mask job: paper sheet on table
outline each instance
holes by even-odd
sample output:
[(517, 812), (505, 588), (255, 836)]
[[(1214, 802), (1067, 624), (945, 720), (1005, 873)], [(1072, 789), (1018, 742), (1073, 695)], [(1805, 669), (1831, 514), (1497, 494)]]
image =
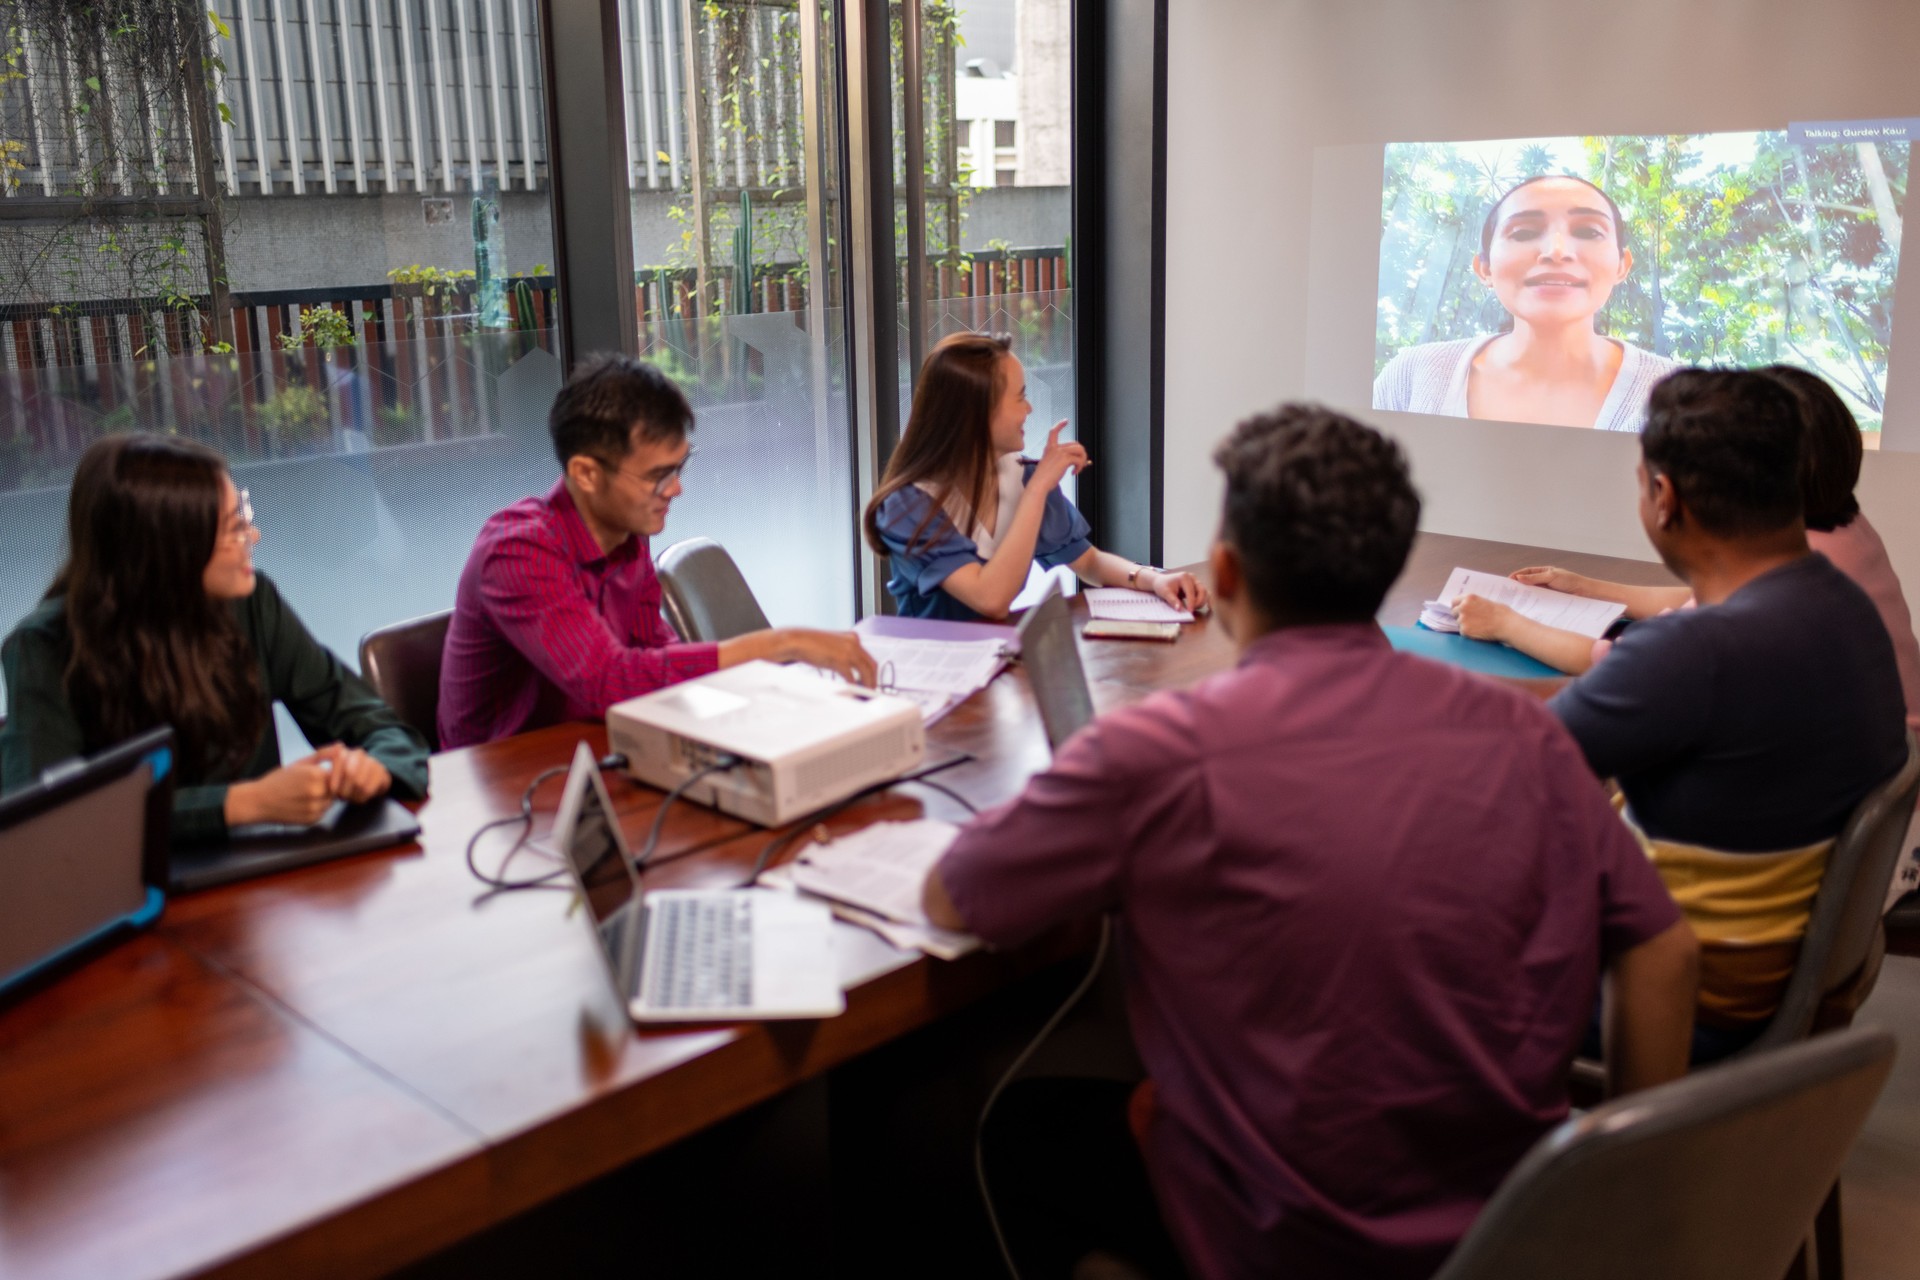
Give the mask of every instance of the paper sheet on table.
[[(974, 935), (939, 929), (930, 925), (918, 926), (903, 924), (847, 904), (828, 900), (826, 904), (838, 920), (869, 930), (898, 950), (921, 952), (937, 959), (954, 960), (982, 947), (982, 941)], [(799, 892), (793, 879), (791, 866), (780, 866), (763, 873), (757, 882), (764, 887)]]
[(1192, 623), (1195, 619), (1192, 612), (1175, 608), (1152, 593), (1122, 588), (1089, 588), (1085, 592), (1091, 618), (1127, 621)]
[(929, 820), (878, 823), (823, 844), (808, 846), (794, 862), (761, 877), (774, 885), (786, 880), (801, 891), (826, 899), (842, 917), (875, 930), (895, 946), (916, 949), (950, 959), (980, 945), (972, 936), (936, 928), (927, 920), (921, 906), (922, 887), (928, 871), (952, 843), (958, 829), (951, 823)]
[(1508, 606), (1524, 616), (1549, 626), (1597, 639), (1625, 612), (1625, 605), (1590, 599), (1518, 582), (1508, 577), (1455, 567), (1438, 599), (1449, 605), (1460, 596), (1471, 594)]
[(881, 670), (881, 687), (885, 690), (913, 691), (964, 698), (986, 685), (1006, 663), (1005, 645), (998, 640), (966, 641), (925, 640), (865, 635), (860, 640)]

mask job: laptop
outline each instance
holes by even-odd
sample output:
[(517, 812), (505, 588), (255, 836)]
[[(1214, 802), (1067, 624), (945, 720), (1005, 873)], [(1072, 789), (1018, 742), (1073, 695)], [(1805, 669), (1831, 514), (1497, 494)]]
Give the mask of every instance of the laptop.
[(170, 884), (175, 892), (187, 892), (406, 843), (416, 837), (421, 829), (413, 814), (388, 796), (358, 805), (336, 801), (317, 823), (306, 826), (266, 823), (234, 828), (223, 841), (177, 848), (171, 857)]
[(1056, 583), (1050, 583), (1040, 602), (1027, 611), (1018, 626), (1021, 660), (1026, 668), (1051, 749), (1056, 752), (1076, 732), (1094, 717), (1092, 699), (1079, 652), (1069, 605)]
[(92, 757), (64, 762), (43, 772), (38, 782), (0, 799), (0, 997), (22, 989), (157, 919), (163, 907), (172, 798), (173, 732), (162, 726)]
[(637, 1023), (827, 1018), (845, 1011), (832, 945), (832, 918), (827, 905), (788, 893), (761, 889), (643, 891), (593, 752), (583, 741), (577, 747), (547, 847), (559, 854), (575, 888), (575, 911), (581, 903), (615, 989)]

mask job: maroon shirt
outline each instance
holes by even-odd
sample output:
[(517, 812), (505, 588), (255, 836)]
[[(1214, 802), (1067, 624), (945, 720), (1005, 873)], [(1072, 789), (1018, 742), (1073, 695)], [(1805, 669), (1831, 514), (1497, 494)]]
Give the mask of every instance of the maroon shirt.
[(1680, 919), (1669, 895), (1556, 719), (1531, 698), (1482, 678), (1394, 651), (1375, 625), (1286, 629), (1253, 642), (1235, 671), (1106, 715), (1076, 736), (1019, 799), (971, 823), (938, 867), (943, 883), (968, 926), (993, 944), (1013, 944), (1061, 920), (1108, 909), (1120, 913), (1130, 1020), (1158, 1094), (1145, 1156), (1170, 1228), (1199, 1277), (1424, 1277), (1437, 1268), (1519, 1156), (1567, 1113), (1566, 1071), (1593, 1013), (1603, 964)]
[(717, 645), (681, 643), (662, 616), (660, 587), (643, 537), (631, 537), (610, 553), (603, 551), (582, 520), (563, 481), (543, 497), (523, 499), (484, 523), (462, 574), (443, 654), (438, 721), (441, 746), (448, 749), (490, 741), (564, 719), (600, 719), (614, 703), (717, 669)]

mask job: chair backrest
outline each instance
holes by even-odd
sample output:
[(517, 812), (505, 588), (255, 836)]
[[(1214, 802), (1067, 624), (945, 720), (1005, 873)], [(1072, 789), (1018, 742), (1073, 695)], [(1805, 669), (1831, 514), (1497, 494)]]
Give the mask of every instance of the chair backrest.
[(1746, 1052), (1776, 1047), (1805, 1038), (1811, 1031), (1822, 1000), (1853, 978), (1868, 958), (1880, 923), (1886, 896), (1920, 792), (1920, 748), (1909, 731), (1907, 761), (1897, 773), (1875, 789), (1859, 804), (1837, 839), (1812, 908), (1801, 951), (1774, 1018)]
[(1839, 1032), (1703, 1070), (1664, 1086), (1629, 1095), (1568, 1121), (1540, 1141), (1511, 1173), (1435, 1280), (1736, 1280), (1782, 1276), (1792, 1262), (1889, 1072), (1894, 1052), (1894, 1037), (1875, 1028)]
[(656, 570), (662, 585), (664, 611), (669, 622), (685, 641), (716, 642), (766, 628), (770, 625), (738, 567), (724, 548), (711, 539), (701, 537), (680, 541), (663, 550), (656, 559)]
[(361, 674), (374, 690), (403, 720), (420, 732), (434, 750), (438, 750), (437, 713), (442, 654), (452, 612), (448, 610), (381, 627), (365, 635), (358, 646)]

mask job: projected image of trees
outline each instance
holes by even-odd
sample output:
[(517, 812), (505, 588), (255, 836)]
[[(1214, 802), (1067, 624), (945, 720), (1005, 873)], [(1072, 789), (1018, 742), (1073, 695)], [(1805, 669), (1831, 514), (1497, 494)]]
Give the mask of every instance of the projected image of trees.
[(1866, 431), (1877, 433), (1883, 412), (1910, 145), (1884, 142), (1793, 145), (1782, 132), (1647, 137), (1589, 137), (1468, 143), (1396, 144), (1386, 147), (1375, 372), (1404, 347), (1503, 332), (1513, 321), (1472, 269), (1485, 215), (1502, 194), (1526, 178), (1563, 173), (1587, 179), (1611, 196), (1621, 212), (1635, 265), (1595, 318), (1596, 330), (1669, 358), (1692, 363), (1751, 366), (1783, 361), (1819, 372), (1847, 397)]

